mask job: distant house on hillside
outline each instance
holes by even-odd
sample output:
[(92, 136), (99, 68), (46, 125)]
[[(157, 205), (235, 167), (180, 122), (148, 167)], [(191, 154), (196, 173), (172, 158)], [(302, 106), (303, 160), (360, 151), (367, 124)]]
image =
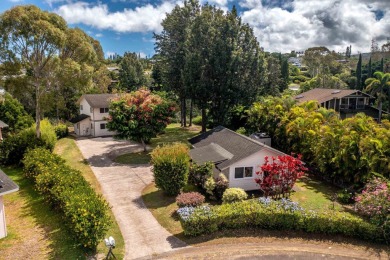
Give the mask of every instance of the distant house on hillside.
[(251, 138), (237, 133), (219, 125), (218, 127), (196, 136), (189, 140), (193, 147), (190, 151), (191, 160), (199, 164), (211, 161), (214, 165), (214, 173), (216, 176), (220, 173), (224, 174), (229, 181), (229, 187), (238, 187), (247, 191), (259, 189), (259, 187), (255, 181), (257, 177), (256, 172), (260, 170), (260, 166), (264, 164), (264, 160), (265, 156), (274, 157), (285, 154), (267, 145), (271, 141), (269, 137), (260, 135)]
[(369, 95), (358, 90), (342, 89), (330, 89), (317, 88), (304, 92), (294, 97), (300, 103), (312, 100), (317, 100), (321, 107), (329, 109), (333, 109), (339, 113), (341, 118), (343, 119), (351, 117), (358, 113), (364, 113), (367, 115), (372, 117), (377, 121), (379, 114), (379, 110), (371, 106), (375, 99), (373, 96)]
[(112, 98), (116, 97), (116, 94), (86, 94), (81, 96), (77, 102), (79, 106), (80, 112), (79, 116), (70, 120), (74, 125), (74, 130), (76, 135), (81, 136), (95, 136), (93, 137), (114, 135), (114, 133), (110, 131), (106, 128), (107, 121), (105, 119), (108, 115), (109, 108), (109, 103)]

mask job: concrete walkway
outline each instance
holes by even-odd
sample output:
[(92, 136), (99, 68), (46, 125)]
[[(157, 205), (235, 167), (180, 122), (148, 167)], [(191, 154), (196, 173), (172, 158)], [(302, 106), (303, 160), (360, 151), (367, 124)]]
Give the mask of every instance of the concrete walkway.
[(125, 242), (125, 259), (133, 259), (142, 257), (151, 258), (161, 253), (169, 251), (176, 248), (185, 247), (185, 243), (173, 236), (159, 224), (144, 204), (141, 195), (143, 188), (152, 182), (153, 178), (149, 165), (135, 166), (130, 166), (115, 163), (111, 160), (120, 154), (126, 153), (142, 151), (142, 148), (136, 143), (125, 141), (118, 141), (108, 137), (106, 138), (98, 138), (78, 140), (77, 144), (84, 157), (89, 162), (94, 173), (102, 188), (104, 196), (112, 207), (112, 210), (118, 223)]

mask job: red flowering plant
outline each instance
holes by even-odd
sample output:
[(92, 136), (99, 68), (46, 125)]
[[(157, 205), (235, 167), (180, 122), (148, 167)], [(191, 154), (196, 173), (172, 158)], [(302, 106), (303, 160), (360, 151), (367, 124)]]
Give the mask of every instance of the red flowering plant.
[(146, 152), (146, 143), (148, 142), (165, 128), (170, 122), (170, 118), (174, 116), (174, 112), (175, 108), (171, 101), (161, 96), (151, 93), (147, 88), (142, 88), (137, 91), (121, 95), (117, 98), (112, 100), (110, 104), (107, 128), (111, 131), (115, 131), (117, 134), (116, 136), (121, 139), (128, 139), (141, 142)]
[(304, 164), (301, 160), (301, 154), (296, 157), (286, 155), (284, 156), (271, 157), (271, 161), (267, 155), (264, 163), (261, 167), (260, 166), (261, 170), (255, 173), (261, 177), (255, 179), (256, 183), (260, 186), (260, 190), (263, 192), (266, 197), (270, 196), (274, 198), (283, 197), (288, 198), (295, 183), (297, 179), (301, 178), (307, 170)]

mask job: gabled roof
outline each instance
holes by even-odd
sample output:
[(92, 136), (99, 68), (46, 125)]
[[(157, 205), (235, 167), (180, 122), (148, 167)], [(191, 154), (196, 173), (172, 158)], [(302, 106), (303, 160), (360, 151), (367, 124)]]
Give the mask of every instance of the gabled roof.
[(0, 119), (0, 128), (4, 128), (9, 126), (8, 125), (2, 121)]
[(90, 117), (91, 116), (89, 116), (85, 114), (81, 114), (77, 116), (76, 117), (69, 120), (70, 122), (74, 124), (82, 121)]
[[(226, 159), (215, 165), (221, 170), (222, 170), (239, 161), (263, 149), (271, 150), (281, 155), (285, 154), (262, 143), (228, 129), (222, 126), (219, 126), (215, 128), (192, 138), (188, 140), (194, 146), (194, 150), (198, 150), (200, 154), (203, 149), (210, 157), (210, 159), (205, 158), (202, 160), (208, 161), (212, 161), (213, 159), (218, 158), (218, 154), (214, 154), (211, 156), (210, 153), (215, 149), (219, 149), (209, 145), (213, 143), (216, 144), (224, 150), (233, 156), (229, 158), (224, 153)], [(199, 154), (195, 151), (191, 151), (192, 154)], [(198, 157), (192, 158), (196, 160)]]
[(220, 163), (233, 157), (233, 154), (232, 154), (217, 144), (213, 143), (209, 143), (211, 144), (205, 146), (194, 149), (191, 149), (189, 153), (191, 157), (196, 163), (201, 164), (205, 163), (210, 161), (214, 163)]
[(93, 108), (104, 108), (109, 107), (110, 100), (113, 98), (117, 97), (117, 94), (85, 94), (81, 96), (77, 102), (79, 105), (83, 98), (85, 98), (89, 105)]
[(0, 172), (0, 196), (2, 196), (10, 193), (15, 192), (19, 190), (19, 186), (12, 181), (1, 169)]
[(317, 100), (320, 104), (327, 101), (331, 100), (335, 98), (338, 99), (351, 95), (362, 95), (367, 97), (374, 98), (373, 97), (369, 95), (358, 90), (344, 89), (331, 89), (317, 88), (304, 92), (294, 97), (300, 103), (312, 100)]

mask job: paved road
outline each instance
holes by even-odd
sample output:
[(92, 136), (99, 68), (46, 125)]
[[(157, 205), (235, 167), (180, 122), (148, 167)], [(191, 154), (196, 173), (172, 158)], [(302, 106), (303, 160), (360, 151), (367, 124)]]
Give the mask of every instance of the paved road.
[(84, 158), (88, 160), (94, 173), (102, 188), (104, 196), (111, 206), (125, 241), (125, 259), (133, 259), (141, 257), (152, 257), (163, 252), (169, 251), (175, 248), (186, 247), (185, 243), (173, 236), (159, 224), (144, 204), (141, 195), (143, 188), (151, 183), (153, 178), (150, 167), (146, 165), (134, 167), (118, 164), (111, 160), (119, 154), (130, 152), (142, 151), (142, 149), (138, 144), (125, 141), (118, 141), (108, 137), (106, 138), (98, 138), (77, 140), (77, 144), (83, 154)]

